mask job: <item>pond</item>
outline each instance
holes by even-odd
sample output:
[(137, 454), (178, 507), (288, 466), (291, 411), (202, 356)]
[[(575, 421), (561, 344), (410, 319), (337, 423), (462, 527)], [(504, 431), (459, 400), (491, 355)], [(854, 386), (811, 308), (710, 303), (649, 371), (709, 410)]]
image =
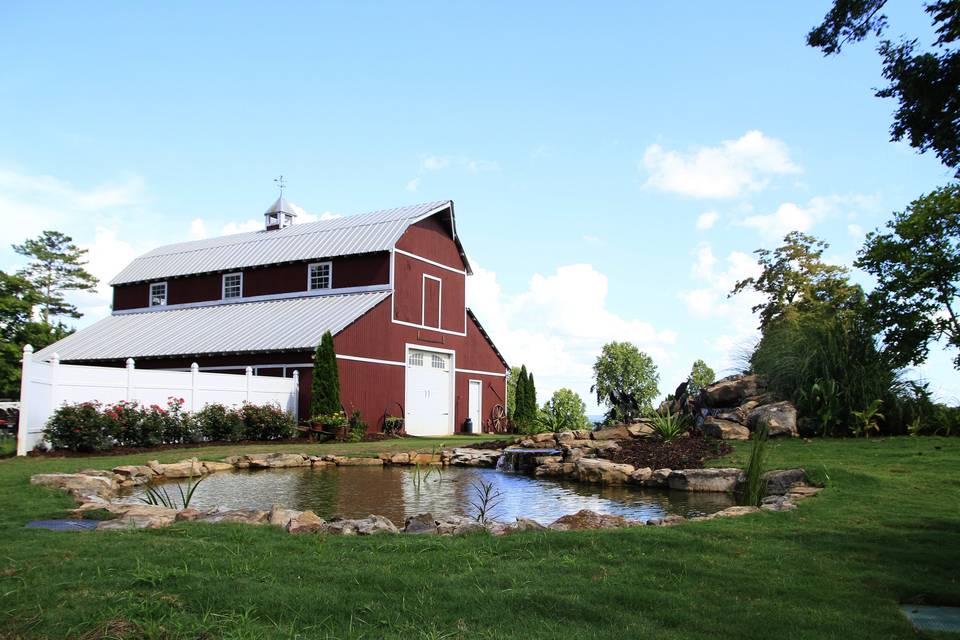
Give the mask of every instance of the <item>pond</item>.
[[(212, 474), (202, 481), (190, 506), (198, 509), (225, 508), (251, 508), (269, 510), (274, 503), (298, 510), (311, 510), (327, 520), (332, 517), (361, 518), (373, 513), (384, 516), (401, 526), (407, 517), (428, 512), (435, 516), (458, 515), (475, 516), (478, 484), (490, 482), (500, 495), (491, 513), (494, 519), (510, 523), (518, 517), (530, 518), (546, 525), (560, 517), (584, 509), (643, 521), (675, 514), (687, 517), (709, 514), (733, 505), (733, 499), (727, 494), (690, 492), (594, 485), (543, 479), (517, 473), (506, 473), (484, 468), (446, 467), (425, 477), (413, 467), (343, 467), (270, 469), (254, 471), (242, 470)], [(171, 496), (180, 495), (171, 481), (163, 485)], [(134, 500), (143, 493), (135, 490), (126, 494), (125, 501)]]

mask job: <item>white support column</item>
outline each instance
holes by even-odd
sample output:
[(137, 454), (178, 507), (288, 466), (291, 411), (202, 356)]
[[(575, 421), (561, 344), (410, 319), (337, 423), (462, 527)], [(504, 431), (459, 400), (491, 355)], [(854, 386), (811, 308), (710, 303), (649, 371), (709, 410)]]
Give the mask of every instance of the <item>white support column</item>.
[(189, 411), (193, 412), (197, 410), (198, 381), (199, 368), (198, 363), (194, 362), (190, 366), (191, 380), (191, 389), (189, 405)]
[(293, 417), (295, 422), (299, 422), (299, 394), (300, 378), (298, 370), (294, 369), (292, 376), (293, 384)]
[(126, 370), (127, 374), (126, 379), (126, 388), (125, 399), (129, 402), (132, 398), (133, 379), (135, 368), (135, 361), (131, 358), (126, 359)]
[(49, 408), (51, 416), (57, 409), (59, 404), (58, 383), (60, 362), (59, 353), (54, 353), (50, 359), (49, 400)]
[(247, 366), (245, 370), (246, 383), (245, 392), (245, 401), (250, 403), (252, 381), (253, 375), (253, 369), (251, 366)]
[(31, 345), (27, 344), (23, 349), (20, 401), (18, 425), (17, 456), (25, 456), (28, 452), (27, 448), (29, 404), (30, 400), (28, 391), (30, 383), (31, 367), (33, 363), (33, 349)]

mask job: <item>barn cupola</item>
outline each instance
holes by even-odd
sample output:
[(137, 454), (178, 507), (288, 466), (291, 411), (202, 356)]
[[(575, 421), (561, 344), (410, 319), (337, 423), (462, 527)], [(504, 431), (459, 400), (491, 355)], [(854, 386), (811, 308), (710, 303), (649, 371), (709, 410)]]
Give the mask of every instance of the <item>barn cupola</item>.
[(281, 195), (269, 209), (264, 213), (265, 223), (265, 229), (268, 231), (284, 228), (293, 224), (296, 214), (288, 201)]

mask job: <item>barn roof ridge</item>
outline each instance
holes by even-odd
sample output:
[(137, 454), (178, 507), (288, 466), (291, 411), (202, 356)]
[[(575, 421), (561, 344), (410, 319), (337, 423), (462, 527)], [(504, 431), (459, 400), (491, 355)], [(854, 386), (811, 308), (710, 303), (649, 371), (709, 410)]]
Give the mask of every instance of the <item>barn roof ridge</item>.
[[(110, 281), (111, 286), (149, 280), (308, 259), (390, 250), (410, 224), (448, 208), (453, 212), (453, 201), (442, 200), (293, 225), (273, 231), (261, 230), (169, 244), (155, 248), (137, 257)], [(454, 229), (455, 241), (460, 244)]]

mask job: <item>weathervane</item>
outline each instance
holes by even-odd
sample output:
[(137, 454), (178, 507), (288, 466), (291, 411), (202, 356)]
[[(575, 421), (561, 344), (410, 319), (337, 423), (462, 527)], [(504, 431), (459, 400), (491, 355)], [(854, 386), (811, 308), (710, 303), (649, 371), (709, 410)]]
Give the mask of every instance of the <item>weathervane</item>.
[(283, 175), (278, 176), (280, 177), (274, 179), (274, 181), (278, 186), (280, 190), (280, 195), (282, 198), (283, 193), (286, 183)]

